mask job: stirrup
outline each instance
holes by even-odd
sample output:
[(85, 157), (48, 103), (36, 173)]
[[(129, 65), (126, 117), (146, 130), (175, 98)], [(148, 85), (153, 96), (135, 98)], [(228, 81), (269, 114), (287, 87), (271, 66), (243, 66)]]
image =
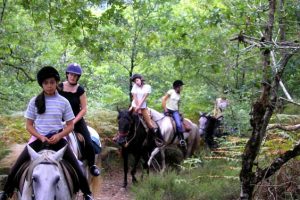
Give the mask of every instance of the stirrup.
[(182, 138), (179, 142), (180, 146), (182, 147), (186, 147), (186, 141), (183, 139)]
[(160, 147), (163, 146), (165, 142), (164, 141), (164, 140), (158, 137), (157, 137), (154, 139), (156, 146)]

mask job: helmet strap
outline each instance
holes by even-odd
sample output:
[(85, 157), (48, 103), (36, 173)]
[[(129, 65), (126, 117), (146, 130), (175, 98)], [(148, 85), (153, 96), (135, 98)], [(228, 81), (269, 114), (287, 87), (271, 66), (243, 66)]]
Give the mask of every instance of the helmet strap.
[(77, 80), (76, 83), (71, 83), (67, 80), (68, 83), (73, 86), (77, 85)]

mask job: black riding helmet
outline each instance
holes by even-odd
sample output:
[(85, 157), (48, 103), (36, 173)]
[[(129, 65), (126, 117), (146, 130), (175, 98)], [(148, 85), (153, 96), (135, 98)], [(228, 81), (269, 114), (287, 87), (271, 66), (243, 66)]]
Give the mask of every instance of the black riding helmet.
[(142, 75), (140, 74), (133, 74), (130, 79), (132, 82), (135, 82), (135, 79), (139, 78), (140, 79), (143, 81), (145, 81)]
[(173, 88), (180, 87), (181, 86), (185, 84), (180, 80), (175, 80), (173, 83)]
[(58, 72), (54, 67), (50, 66), (46, 66), (42, 68), (41, 68), (37, 74), (37, 79), (38, 83), (42, 88), (42, 84), (45, 79), (52, 78), (52, 77), (55, 78), (56, 81), (60, 81), (60, 77)]

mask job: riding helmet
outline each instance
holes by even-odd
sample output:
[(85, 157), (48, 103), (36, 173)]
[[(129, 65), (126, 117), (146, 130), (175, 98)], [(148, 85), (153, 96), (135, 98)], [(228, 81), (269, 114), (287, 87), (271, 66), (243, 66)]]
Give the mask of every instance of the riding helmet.
[(135, 79), (139, 78), (140, 79), (143, 81), (144, 81), (144, 79), (142, 75), (140, 74), (133, 74), (130, 79), (131, 79), (132, 82), (135, 82)]
[(37, 74), (37, 79), (38, 83), (42, 88), (42, 84), (45, 79), (52, 78), (52, 77), (55, 78), (56, 81), (60, 81), (60, 77), (58, 72), (54, 67), (50, 66), (46, 66), (42, 68), (41, 68)]
[(80, 65), (76, 63), (73, 63), (69, 64), (66, 70), (66, 73), (71, 73), (81, 76), (82, 73), (82, 69)]
[(180, 87), (181, 86), (185, 84), (180, 80), (175, 80), (173, 83), (173, 88)]

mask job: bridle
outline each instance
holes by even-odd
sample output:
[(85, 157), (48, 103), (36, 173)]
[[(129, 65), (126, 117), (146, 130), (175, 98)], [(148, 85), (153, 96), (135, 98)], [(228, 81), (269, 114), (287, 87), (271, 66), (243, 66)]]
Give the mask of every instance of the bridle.
[(46, 156), (42, 156), (43, 158), (42, 160), (38, 159), (38, 162), (33, 162), (32, 165), (34, 166), (30, 166), (28, 171), (28, 175), (30, 179), (30, 182), (29, 186), (31, 189), (31, 198), (32, 200), (36, 200), (36, 196), (34, 192), (33, 184), (33, 180), (34, 180), (32, 176), (34, 168), (41, 164), (54, 165), (58, 167), (59, 167), (59, 165), (57, 161), (53, 160)]

